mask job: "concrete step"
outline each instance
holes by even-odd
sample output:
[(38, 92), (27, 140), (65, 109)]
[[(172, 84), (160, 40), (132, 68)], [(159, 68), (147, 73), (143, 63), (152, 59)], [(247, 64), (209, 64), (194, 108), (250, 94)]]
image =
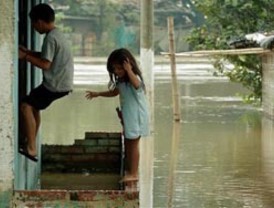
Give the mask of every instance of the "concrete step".
[(103, 172), (107, 173), (112, 172), (117, 173), (121, 172), (122, 164), (122, 150), (121, 133), (111, 132), (85, 132), (85, 138), (80, 140), (76, 140), (74, 145), (42, 145), (42, 172), (80, 173), (86, 170), (89, 172)]
[(90, 173), (86, 170), (85, 172), (81, 173), (56, 173), (46, 172), (42, 173), (40, 180), (41, 184), (41, 189), (56, 190), (120, 190), (123, 188), (119, 182), (121, 178), (120, 174), (118, 173)]
[(85, 132), (85, 138), (86, 140), (91, 139), (107, 139), (116, 140), (114, 139), (120, 140), (121, 138), (121, 133), (119, 132)]
[(139, 207), (139, 194), (138, 190), (131, 189), (130, 191), (120, 190), (46, 190), (24, 191), (14, 191), (13, 202), (12, 207), (24, 207), (28, 208), (33, 207), (67, 207), (76, 208), (74, 207), (83, 208), (85, 207), (92, 208), (121, 207), (126, 208), (135, 208)]
[(96, 153), (94, 154), (71, 155), (56, 154), (52, 154), (47, 156), (46, 159), (43, 159), (42, 164), (42, 172), (60, 172), (65, 173), (70, 172), (74, 173), (75, 172), (83, 172), (83, 170), (87, 170), (90, 172), (119, 172), (121, 168), (121, 156), (118, 154), (107, 154), (103, 153), (103, 154)]

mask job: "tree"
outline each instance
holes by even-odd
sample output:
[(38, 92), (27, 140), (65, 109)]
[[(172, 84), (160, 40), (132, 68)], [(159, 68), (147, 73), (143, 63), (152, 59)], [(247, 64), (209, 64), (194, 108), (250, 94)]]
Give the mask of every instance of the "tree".
[(176, 27), (178, 25), (182, 26), (188, 24), (196, 25), (196, 26), (200, 25), (203, 21), (203, 16), (196, 9), (191, 0), (157, 0), (159, 1), (155, 1), (155, 24), (158, 25), (166, 25), (167, 19), (167, 17), (172, 16), (174, 17), (174, 21)]
[[(205, 0), (203, 1), (193, 1), (194, 4), (199, 11), (204, 14), (205, 20), (205, 24), (198, 27), (194, 28), (188, 40), (193, 49), (197, 50), (204, 49), (229, 49), (228, 41), (236, 37), (240, 38), (247, 34), (261, 31), (266, 32), (270, 32), (274, 25), (274, 2), (270, 0), (252, 0), (248, 1), (242, 0)], [(231, 81), (240, 83), (251, 91), (251, 94), (245, 96), (245, 100), (250, 102), (261, 101), (262, 93), (262, 66), (259, 57), (255, 55), (246, 55), (244, 56), (222, 56), (218, 58), (215, 64), (219, 73), (224, 74), (229, 77)], [(223, 64), (223, 60), (227, 60), (235, 66), (232, 70), (225, 70), (225, 65)]]
[[(120, 3), (119, 1), (105, 0), (46, 0), (46, 4), (47, 3), (51, 4), (54, 8), (56, 12), (57, 16), (69, 17), (86, 19), (92, 19), (92, 24), (93, 26), (89, 33), (95, 33), (96, 38), (92, 44), (92, 54), (99, 56), (107, 56), (113, 48), (120, 47), (126, 47), (130, 49), (134, 52), (138, 51), (139, 45), (136, 40), (135, 35), (138, 30), (135, 26), (139, 26), (139, 9), (136, 4), (130, 3), (132, 2)], [(58, 27), (63, 24), (62, 17), (58, 23)], [(75, 44), (75, 48), (79, 48), (83, 44)], [(117, 31), (117, 26), (119, 26), (119, 23), (125, 23), (120, 27)], [(132, 26), (128, 31), (128, 26)], [(121, 37), (117, 37), (117, 35), (121, 35)], [(64, 25), (66, 26), (71, 27), (70, 25)], [(83, 36), (86, 35), (79, 33)], [(75, 31), (72, 31), (71, 35)], [(81, 39), (85, 39), (84, 37)]]

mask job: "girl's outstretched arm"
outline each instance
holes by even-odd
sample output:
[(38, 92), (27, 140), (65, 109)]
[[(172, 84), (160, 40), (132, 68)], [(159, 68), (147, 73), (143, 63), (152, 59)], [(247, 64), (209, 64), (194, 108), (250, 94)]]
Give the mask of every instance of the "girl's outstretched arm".
[(110, 91), (94, 92), (96, 91), (86, 91), (86, 93), (85, 97), (89, 100), (91, 100), (93, 98), (100, 97), (98, 96), (105, 97), (113, 97), (118, 95), (119, 93), (119, 91), (116, 87), (114, 90)]
[(125, 70), (126, 71), (129, 78), (129, 80), (136, 90), (137, 89), (138, 89), (140, 85), (140, 81), (136, 75), (132, 70), (132, 67), (129, 61), (130, 60), (126, 60), (123, 64), (123, 66)]

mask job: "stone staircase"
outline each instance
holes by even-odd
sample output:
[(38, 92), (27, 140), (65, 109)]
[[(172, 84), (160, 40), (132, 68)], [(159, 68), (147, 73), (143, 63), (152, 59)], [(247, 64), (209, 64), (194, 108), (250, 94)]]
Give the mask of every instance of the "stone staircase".
[(85, 139), (81, 139), (75, 140), (75, 144), (66, 146), (60, 145), (42, 145), (42, 172), (81, 173), (85, 172), (96, 173), (120, 173), (122, 168), (123, 164), (122, 156), (123, 154), (122, 150), (121, 133), (95, 132), (85, 132)]
[(84, 139), (75, 140), (75, 144), (66, 146), (60, 145), (42, 145), (42, 172), (40, 180), (41, 184), (41, 190), (21, 191), (14, 191), (13, 207), (45, 207), (49, 208), (54, 207), (82, 207), (89, 208), (122, 207), (129, 208), (139, 207), (139, 192), (137, 186), (128, 187), (119, 183), (124, 171), (123, 150), (123, 145), (121, 133), (111, 132), (86, 132)]

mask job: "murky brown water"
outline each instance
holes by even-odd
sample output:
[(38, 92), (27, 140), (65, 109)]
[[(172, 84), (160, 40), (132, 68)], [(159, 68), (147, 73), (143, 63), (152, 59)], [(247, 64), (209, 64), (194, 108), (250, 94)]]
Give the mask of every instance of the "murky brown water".
[[(224, 207), (239, 208), (274, 207), (274, 202), (273, 173), (274, 169), (273, 140), (273, 125), (271, 121), (261, 117), (261, 113), (258, 109), (247, 106), (227, 95), (228, 90), (234, 91), (226, 84), (219, 84), (215, 83), (216, 88), (212, 86), (211, 91), (212, 95), (207, 96), (198, 95), (182, 96), (182, 115), (183, 121), (178, 127), (166, 120), (162, 120), (158, 117), (170, 117), (171, 109), (168, 108), (164, 101), (158, 101), (159, 108), (166, 109), (162, 111), (161, 115), (156, 116), (155, 156), (154, 181), (154, 207), (186, 207), (190, 208), (195, 207), (215, 208)], [(200, 86), (196, 86), (198, 92), (203, 91), (211, 85), (205, 84), (200, 84)], [(216, 95), (218, 91), (223, 91), (224, 95), (220, 96)]]
[[(168, 70), (168, 66), (159, 66), (155, 71), (155, 101), (154, 166), (153, 207), (158, 208), (174, 207), (199, 208), (274, 208), (274, 131), (273, 122), (263, 117), (260, 109), (242, 103), (241, 98), (237, 97), (236, 93), (245, 91), (238, 85), (230, 83), (223, 79), (217, 79), (210, 76), (206, 69), (201, 69), (178, 67), (180, 84), (182, 123), (175, 125), (172, 120), (171, 87)], [(100, 98), (91, 102), (84, 99), (84, 91), (88, 88), (95, 89), (106, 89), (105, 71), (101, 71), (100, 75), (96, 75), (94, 82), (86, 83), (85, 80), (92, 81), (94, 76), (82, 77), (82, 85), (77, 85), (73, 94), (53, 104), (49, 110), (43, 113), (43, 121), (42, 134), (44, 143), (72, 144), (74, 139), (84, 138), (84, 131), (120, 131), (120, 124), (114, 108), (118, 105), (118, 99), (108, 99)], [(83, 86), (83, 84), (91, 84), (87, 87)]]

